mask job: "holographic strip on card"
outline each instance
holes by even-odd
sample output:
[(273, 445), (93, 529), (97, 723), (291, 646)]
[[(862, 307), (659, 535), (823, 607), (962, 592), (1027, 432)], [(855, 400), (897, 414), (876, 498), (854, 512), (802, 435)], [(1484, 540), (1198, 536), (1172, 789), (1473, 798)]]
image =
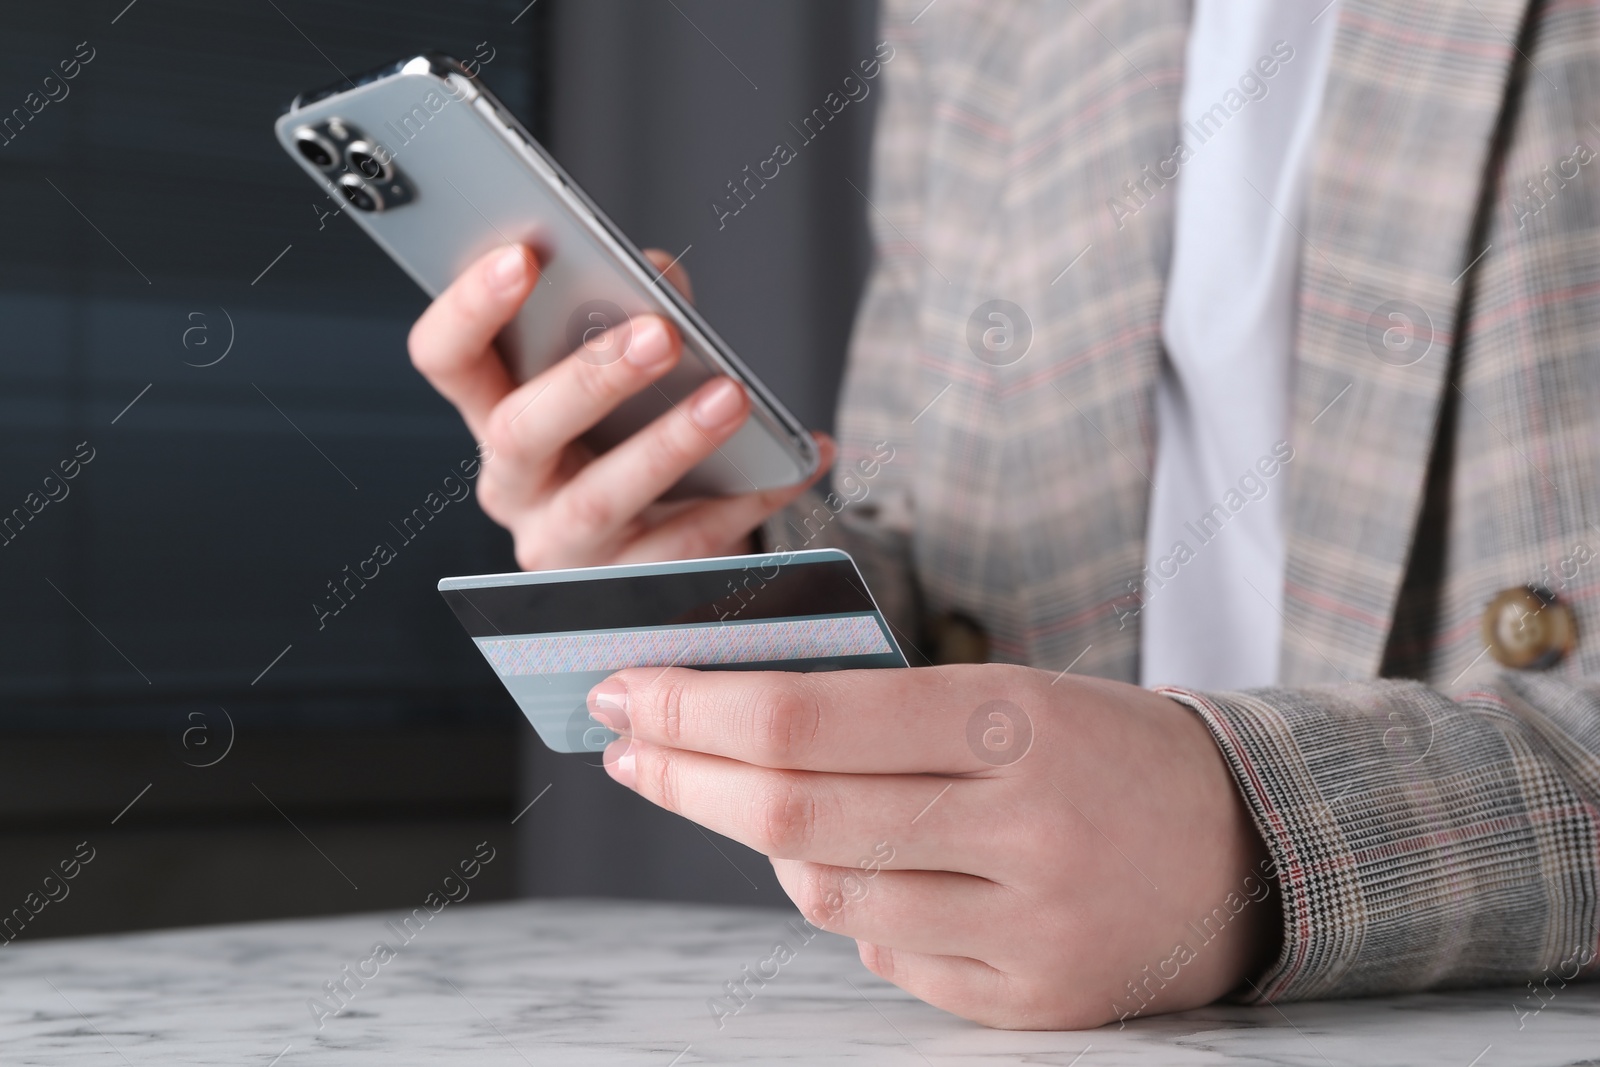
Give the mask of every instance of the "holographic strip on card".
[(895, 653), (875, 615), (862, 614), (772, 621), (758, 621), (574, 634), (479, 638), (479, 645), (496, 672), (508, 677), (616, 670), (640, 666), (691, 666), (833, 658)]

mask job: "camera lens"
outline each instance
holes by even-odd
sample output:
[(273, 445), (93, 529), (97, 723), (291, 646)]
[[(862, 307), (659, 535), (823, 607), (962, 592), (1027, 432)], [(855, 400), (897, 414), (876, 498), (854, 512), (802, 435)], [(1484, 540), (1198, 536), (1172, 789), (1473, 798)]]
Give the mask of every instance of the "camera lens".
[(367, 212), (378, 212), (384, 210), (384, 203), (380, 193), (366, 184), (361, 178), (351, 174), (344, 174), (338, 180), (338, 189), (350, 203), (359, 210)]
[(382, 182), (389, 180), (393, 173), (392, 167), (386, 158), (387, 153), (383, 153), (369, 142), (363, 141), (355, 141), (347, 147), (347, 160), (352, 170), (371, 181)]
[(332, 146), (314, 130), (308, 128), (295, 131), (296, 146), (304, 158), (321, 168), (330, 168), (337, 164), (338, 156)]

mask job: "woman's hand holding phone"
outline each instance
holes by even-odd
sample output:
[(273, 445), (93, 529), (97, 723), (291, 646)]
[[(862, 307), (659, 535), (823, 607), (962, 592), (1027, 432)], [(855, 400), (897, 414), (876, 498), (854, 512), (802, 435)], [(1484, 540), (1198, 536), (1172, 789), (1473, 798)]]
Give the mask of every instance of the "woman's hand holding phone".
[[(477, 497), (486, 514), (513, 534), (518, 565), (533, 570), (704, 557), (751, 551), (753, 530), (823, 476), (833, 463), (834, 445), (825, 435), (815, 435), (823, 458), (811, 480), (794, 486), (724, 498), (659, 502), (660, 496), (734, 434), (750, 414), (750, 401), (741, 384), (724, 376), (708, 382), (684, 402), (609, 451), (598, 456), (578, 439), (627, 398), (665, 375), (678, 361), (682, 345), (671, 325), (655, 315), (633, 319), (624, 357), (602, 365), (573, 354), (523, 384), (516, 383), (495, 347), (495, 338), (535, 288), (540, 267), (531, 249), (513, 246), (494, 251), (470, 267), (430, 305), (411, 330), (409, 348), (414, 365), (458, 410), (475, 439), (488, 445)], [(646, 253), (678, 290), (689, 296), (687, 276), (660, 251)]]

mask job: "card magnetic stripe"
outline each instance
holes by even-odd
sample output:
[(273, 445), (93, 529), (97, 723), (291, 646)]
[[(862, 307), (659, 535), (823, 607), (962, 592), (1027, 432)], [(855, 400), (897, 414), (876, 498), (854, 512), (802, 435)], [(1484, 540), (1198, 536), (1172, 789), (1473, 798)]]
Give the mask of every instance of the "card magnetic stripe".
[(893, 652), (875, 615), (852, 616), (662, 628), (632, 631), (480, 639), (480, 645), (492, 666), (503, 676), (517, 676), (615, 670), (638, 666), (684, 666), (829, 658), (889, 653)]

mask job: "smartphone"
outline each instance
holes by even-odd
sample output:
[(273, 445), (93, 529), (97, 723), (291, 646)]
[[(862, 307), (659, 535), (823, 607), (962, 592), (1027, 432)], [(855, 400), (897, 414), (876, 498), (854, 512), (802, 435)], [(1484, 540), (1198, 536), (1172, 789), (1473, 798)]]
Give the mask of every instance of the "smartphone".
[(587, 691), (610, 674), (623, 668), (683, 666), (701, 670), (776, 670), (800, 672), (903, 667), (908, 663), (852, 558), (840, 550), (818, 549), (734, 557), (442, 579), (437, 588), (545, 744), (556, 752), (598, 752), (617, 736), (588, 717)]
[(629, 318), (654, 313), (673, 323), (684, 343), (681, 361), (667, 376), (624, 402), (584, 437), (598, 453), (616, 445), (679, 404), (708, 379), (725, 374), (742, 383), (752, 401), (752, 414), (736, 435), (684, 477), (669, 497), (733, 495), (794, 484), (813, 474), (820, 460), (813, 439), (678, 292), (466, 66), (446, 56), (428, 53), (406, 59), (361, 77), (297, 97), (275, 124), (281, 146), (321, 188), (347, 204), (354, 220), (429, 296), (436, 296), (478, 258), (497, 247), (520, 242), (534, 249), (542, 265), (541, 278), (524, 307), (498, 338), (498, 348), (518, 380), (525, 380), (572, 354), (596, 363), (614, 362), (626, 351)]

